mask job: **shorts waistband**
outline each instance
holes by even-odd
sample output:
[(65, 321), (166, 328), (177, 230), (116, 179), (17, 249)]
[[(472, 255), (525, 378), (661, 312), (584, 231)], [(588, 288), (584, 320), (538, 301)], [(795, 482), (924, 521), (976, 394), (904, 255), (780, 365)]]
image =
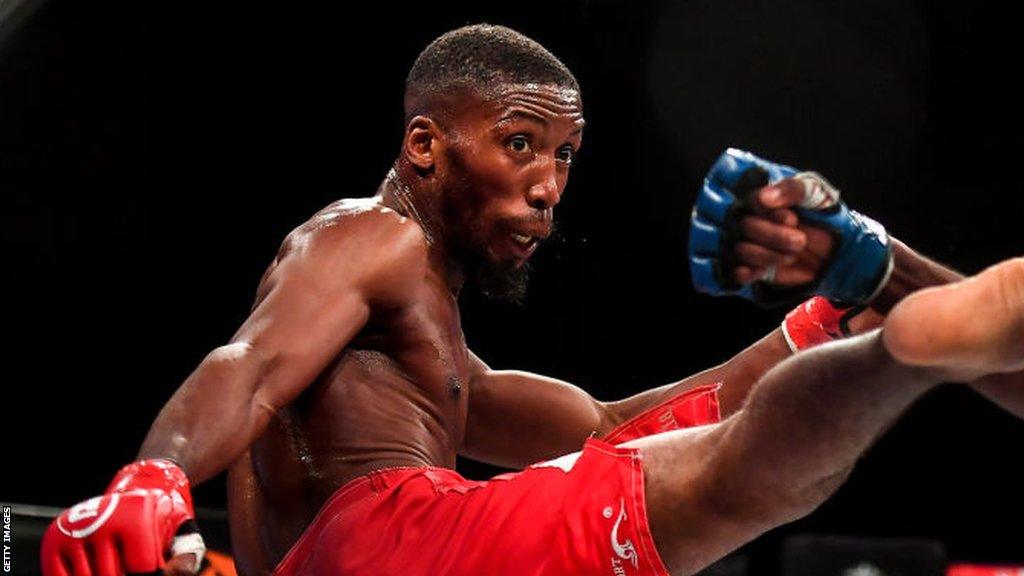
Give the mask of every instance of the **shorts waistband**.
[(377, 469), (348, 481), (331, 495), (297, 541), (281, 560), (273, 573), (278, 574), (292, 562), (292, 558), (310, 541), (311, 535), (316, 532), (325, 515), (333, 515), (367, 497), (380, 493), (410, 476), (429, 472), (441, 475), (450, 475), (458, 478), (462, 478), (456, 471), (446, 468), (430, 466), (400, 466)]
[(431, 466), (399, 466), (383, 468), (371, 471), (364, 475), (351, 480), (335, 491), (323, 506), (321, 510), (343, 508), (366, 497), (380, 493), (384, 491), (410, 476), (429, 472), (432, 475), (452, 476), (461, 480), (461, 476), (455, 471), (447, 468)]

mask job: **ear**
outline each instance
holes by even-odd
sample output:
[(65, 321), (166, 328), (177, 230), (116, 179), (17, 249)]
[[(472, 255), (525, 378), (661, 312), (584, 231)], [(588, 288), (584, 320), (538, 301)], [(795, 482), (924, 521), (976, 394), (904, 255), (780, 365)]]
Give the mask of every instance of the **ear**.
[(407, 126), (403, 143), (403, 153), (407, 160), (419, 171), (425, 173), (433, 172), (437, 162), (440, 158), (441, 151), (445, 143), (444, 134), (439, 125), (432, 119), (426, 116), (418, 115), (410, 120)]

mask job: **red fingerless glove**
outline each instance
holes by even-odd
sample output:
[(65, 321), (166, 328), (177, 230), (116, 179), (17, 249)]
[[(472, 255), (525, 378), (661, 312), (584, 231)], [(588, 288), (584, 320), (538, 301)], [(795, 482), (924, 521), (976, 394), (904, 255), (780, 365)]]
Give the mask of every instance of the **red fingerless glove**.
[(840, 308), (832, 304), (828, 299), (821, 296), (815, 296), (800, 305), (787, 314), (782, 324), (782, 331), (791, 350), (796, 352), (851, 335), (848, 325), (849, 319), (863, 310), (863, 307)]
[(168, 557), (186, 553), (196, 554), (197, 569), (206, 550), (195, 523), (189, 481), (180, 467), (168, 460), (154, 460), (137, 461), (122, 468), (112, 481), (104, 495), (80, 503), (63, 512), (47, 529), (42, 542), (41, 561), (44, 575), (62, 576), (76, 574), (91, 574), (90, 563), (101, 573), (145, 573), (157, 571), (164, 566)]

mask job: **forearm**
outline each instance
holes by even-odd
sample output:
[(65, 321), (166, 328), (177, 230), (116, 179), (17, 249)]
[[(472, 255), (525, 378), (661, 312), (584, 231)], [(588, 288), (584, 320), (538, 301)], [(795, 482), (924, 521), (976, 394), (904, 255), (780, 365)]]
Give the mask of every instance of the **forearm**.
[[(723, 382), (719, 395), (723, 417), (741, 408), (751, 388), (765, 372), (792, 354), (780, 330), (775, 330), (725, 363), (680, 381), (642, 392), (626, 399), (609, 404), (621, 420), (627, 420), (672, 397), (695, 387), (714, 382)], [(880, 326), (886, 312), (906, 295), (925, 287), (950, 283), (964, 278), (958, 272), (925, 257), (893, 238), (894, 269), (885, 287), (872, 303), (870, 307), (851, 321), (851, 328), (854, 334), (864, 333)]]
[(605, 403), (617, 422), (623, 422), (635, 417), (669, 399), (699, 386), (715, 383), (722, 383), (718, 396), (719, 404), (723, 418), (737, 411), (742, 407), (751, 388), (761, 376), (778, 363), (792, 355), (780, 330), (776, 329), (723, 364), (691, 376), (679, 381), (641, 392), (622, 400)]
[[(719, 396), (723, 417), (733, 413), (742, 407), (751, 388), (763, 374), (792, 354), (780, 330), (775, 330), (734, 357), (724, 364), (679, 381), (639, 393), (626, 399), (608, 404), (618, 419), (624, 421), (634, 417), (670, 398), (695, 387), (715, 382), (723, 383)], [(870, 307), (851, 321), (851, 328), (854, 334), (864, 333), (880, 326), (886, 312), (906, 295), (925, 287), (949, 283), (964, 278), (959, 273), (923, 256), (896, 239), (893, 239), (894, 269), (885, 287)]]
[(139, 458), (169, 458), (180, 465), (195, 485), (204, 481), (230, 466), (263, 430), (275, 409), (259, 395), (258, 386), (267, 368), (266, 361), (245, 344), (232, 344), (214, 350), (187, 379), (163, 408), (151, 428), (138, 454)]
[(887, 313), (894, 305), (908, 295), (923, 288), (956, 282), (964, 278), (963, 274), (951, 268), (934, 261), (920, 254), (895, 238), (891, 238), (894, 263), (893, 271), (885, 287), (870, 304), (871, 309), (883, 315)]
[(897, 303), (908, 295), (918, 290), (932, 286), (942, 285), (963, 279), (963, 275), (952, 269), (925, 257), (898, 240), (892, 238), (894, 266), (886, 285), (876, 297), (865, 309), (850, 320), (848, 326), (851, 334), (862, 334), (881, 326), (888, 311)]

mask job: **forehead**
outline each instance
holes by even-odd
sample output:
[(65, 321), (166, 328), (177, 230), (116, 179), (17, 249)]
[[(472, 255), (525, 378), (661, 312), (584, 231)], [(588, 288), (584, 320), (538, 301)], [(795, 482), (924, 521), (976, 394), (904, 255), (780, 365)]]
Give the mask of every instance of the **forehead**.
[(496, 87), (494, 91), (476, 98), (469, 111), (472, 117), (492, 124), (518, 118), (532, 118), (545, 122), (563, 122), (575, 129), (582, 128), (584, 124), (582, 99), (578, 90), (553, 84), (528, 84), (507, 84)]

